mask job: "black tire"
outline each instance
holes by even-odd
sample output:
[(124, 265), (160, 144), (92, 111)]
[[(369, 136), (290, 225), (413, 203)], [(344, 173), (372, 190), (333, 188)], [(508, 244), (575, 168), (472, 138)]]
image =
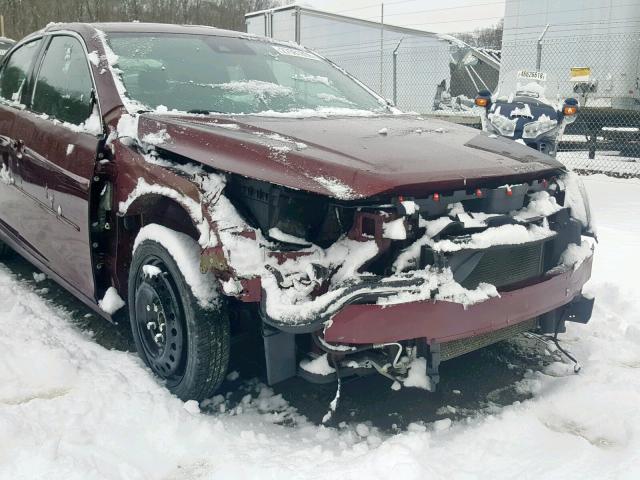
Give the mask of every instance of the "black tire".
[[(174, 259), (162, 245), (152, 240), (145, 240), (137, 247), (130, 267), (128, 300), (131, 328), (138, 353), (150, 369), (165, 381), (168, 389), (183, 400), (201, 400), (211, 397), (225, 377), (228, 365), (230, 338), (228, 313), (224, 299), (221, 295), (217, 306), (205, 309), (200, 306)], [(153, 276), (146, 275), (142, 268), (146, 265), (154, 265), (163, 273)], [(163, 338), (157, 337), (163, 333)]]

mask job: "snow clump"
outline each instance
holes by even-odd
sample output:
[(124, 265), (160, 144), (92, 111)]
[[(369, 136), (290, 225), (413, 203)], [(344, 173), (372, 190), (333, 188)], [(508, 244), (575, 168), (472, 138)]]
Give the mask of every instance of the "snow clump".
[(109, 287), (106, 292), (103, 298), (98, 303), (99, 308), (108, 314), (112, 315), (126, 304), (119, 295), (117, 291), (114, 287)]

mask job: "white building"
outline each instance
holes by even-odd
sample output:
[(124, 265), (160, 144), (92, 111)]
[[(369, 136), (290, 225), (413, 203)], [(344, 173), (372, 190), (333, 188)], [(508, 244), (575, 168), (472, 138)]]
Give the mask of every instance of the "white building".
[(329, 13), (295, 5), (291, 5), (263, 11), (247, 13), (246, 17), (247, 33), (271, 37), (280, 40), (296, 42), (314, 50), (343, 68), (384, 97), (393, 100), (394, 96), (394, 55), (396, 59), (395, 90), (398, 107), (408, 111), (429, 112), (433, 109), (434, 99), (443, 86), (448, 89), (450, 82), (450, 42), (433, 33), (387, 25)]

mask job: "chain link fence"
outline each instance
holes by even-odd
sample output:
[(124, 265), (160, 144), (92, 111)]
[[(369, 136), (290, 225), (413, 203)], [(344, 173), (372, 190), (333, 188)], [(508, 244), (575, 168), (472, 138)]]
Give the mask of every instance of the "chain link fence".
[[(479, 110), (472, 104), (477, 90), (486, 89), (507, 96), (515, 91), (517, 70), (538, 70), (547, 74), (545, 97), (555, 102), (574, 97), (581, 103), (576, 122), (568, 125), (560, 139), (557, 158), (568, 167), (582, 173), (603, 173), (616, 176), (640, 177), (640, 33), (611, 33), (576, 37), (568, 33), (539, 41), (513, 39), (503, 43), (499, 69), (468, 51), (452, 45), (449, 58), (443, 60), (441, 48), (425, 48), (406, 42), (384, 45), (382, 57), (379, 49), (372, 45), (365, 54), (349, 49), (321, 52), (388, 99), (393, 100), (401, 109), (431, 115), (480, 128)], [(500, 59), (498, 51), (486, 49), (496, 59)], [(443, 75), (442, 62), (449, 63), (448, 71)]]
[(560, 141), (557, 158), (570, 168), (585, 173), (604, 173), (616, 176), (640, 176), (640, 33), (611, 33), (583, 36), (575, 36), (568, 33), (540, 41), (524, 41), (512, 40), (502, 45), (501, 82), (506, 73), (520, 69), (538, 70), (548, 74), (546, 97), (553, 100), (574, 97), (580, 101), (580, 110), (575, 122), (568, 125)]

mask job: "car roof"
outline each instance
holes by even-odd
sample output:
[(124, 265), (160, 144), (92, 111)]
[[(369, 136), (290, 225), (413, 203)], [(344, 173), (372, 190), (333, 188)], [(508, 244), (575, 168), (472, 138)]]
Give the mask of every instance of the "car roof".
[(175, 33), (203, 35), (209, 35), (233, 37), (242, 37), (253, 36), (242, 32), (220, 29), (215, 27), (199, 25), (182, 25), (158, 23), (128, 22), (106, 22), (102, 23), (59, 23), (49, 24), (45, 29), (46, 33), (59, 30), (83, 31), (89, 28), (102, 31), (106, 33)]

